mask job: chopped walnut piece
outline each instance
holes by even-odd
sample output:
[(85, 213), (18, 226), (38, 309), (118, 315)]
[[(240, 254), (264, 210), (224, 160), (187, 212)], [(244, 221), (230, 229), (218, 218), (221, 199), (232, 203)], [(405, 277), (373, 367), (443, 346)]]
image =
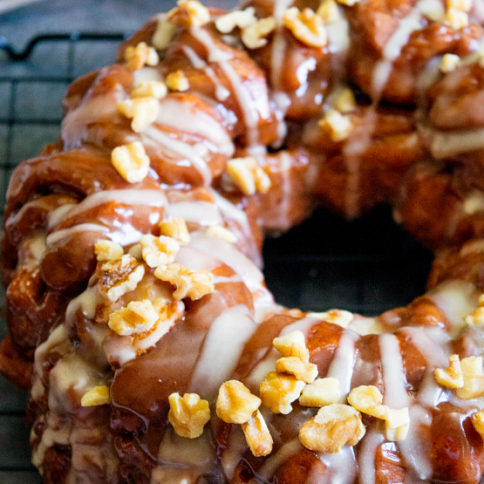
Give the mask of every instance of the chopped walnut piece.
[(178, 70), (168, 74), (165, 80), (166, 85), (170, 90), (183, 92), (188, 90), (190, 86), (189, 87), (189, 82), (185, 75), (183, 71)]
[(188, 297), (193, 300), (199, 299), (207, 294), (211, 293), (214, 289), (213, 280), (213, 274), (207, 270), (192, 271), (186, 267), (176, 263), (160, 266), (155, 270), (154, 276), (163, 281), (168, 282), (177, 288), (173, 295), (174, 298), (179, 300)]
[(167, 92), (167, 88), (164, 82), (160, 81), (151, 80), (149, 81), (142, 81), (137, 84), (131, 92), (130, 95), (131, 98), (150, 98), (161, 99), (166, 96)]
[(255, 158), (251, 156), (241, 158), (234, 158), (227, 163), (227, 172), (237, 187), (246, 195), (254, 195), (256, 192), (265, 193), (269, 190), (271, 184), (268, 176), (260, 166)]
[(297, 380), (301, 380), (306, 383), (310, 383), (314, 381), (318, 374), (318, 370), (317, 366), (311, 363), (305, 362), (298, 358), (293, 356), (283, 357), (277, 360), (275, 366), (277, 373), (286, 373), (294, 376)]
[(155, 268), (159, 266), (168, 264), (174, 261), (177, 253), (180, 247), (178, 242), (174, 238), (163, 236), (156, 237), (150, 234), (148, 234), (141, 237), (140, 241), (142, 258), (149, 267)]
[(290, 30), (296, 39), (309, 46), (314, 47), (322, 47), (326, 45), (327, 41), (327, 36), (324, 24), (323, 19), (312, 10), (306, 7), (302, 12), (296, 7), (291, 7), (284, 13), (283, 20), (283, 25)]
[(190, 240), (190, 236), (187, 227), (186, 223), (183, 219), (179, 218), (164, 219), (159, 225), (161, 234), (172, 238), (176, 240), (182, 244), (187, 244)]
[(264, 381), (260, 385), (260, 396), (264, 405), (271, 409), (274, 413), (289, 414), (292, 410), (292, 403), (298, 399), (305, 385), (304, 381), (299, 381), (291, 375), (279, 374), (275, 372), (269, 372), (266, 376)]
[(248, 422), (253, 414), (261, 406), (261, 399), (251, 393), (249, 389), (241, 382), (236, 380), (229, 380), (220, 386), (216, 403), (216, 412), (218, 417), (226, 423), (241, 424)]
[(242, 424), (242, 429), (244, 433), (246, 440), (253, 455), (257, 457), (265, 456), (271, 453), (273, 445), (273, 440), (266, 423), (260, 411), (256, 410), (247, 422)]
[(400, 409), (389, 409), (385, 417), (385, 435), (387, 440), (392, 441), (400, 441), (405, 439), (408, 433), (410, 420), (409, 415), (408, 408), (407, 407)]
[(193, 393), (185, 393), (182, 398), (179, 393), (175, 392), (168, 396), (170, 409), (168, 413), (168, 419), (177, 434), (182, 437), (193, 439), (199, 437), (203, 432), (204, 426), (210, 419), (210, 410), (208, 401), (200, 398), (199, 394)]
[(356, 106), (355, 98), (353, 92), (350, 88), (343, 88), (337, 95), (334, 102), (334, 108), (341, 113), (346, 114), (354, 111)]
[(127, 306), (110, 314), (108, 324), (109, 328), (117, 334), (123, 336), (127, 336), (148, 331), (152, 328), (160, 316), (149, 299), (139, 301), (130, 301)]
[(464, 380), (464, 384), (462, 388), (457, 388), (455, 391), (456, 396), (461, 399), (467, 400), (484, 396), (484, 383), (483, 360), (482, 356), (476, 357), (475, 355), (470, 357), (464, 358), (460, 362)]
[(159, 103), (157, 99), (153, 97), (138, 97), (140, 98), (128, 99), (118, 103), (117, 108), (120, 114), (131, 120), (132, 118), (131, 127), (135, 132), (140, 133), (148, 126), (155, 121), (158, 115), (159, 107)]
[(464, 321), (470, 326), (478, 327), (479, 326), (483, 326), (484, 324), (484, 307), (480, 306), (471, 313), (468, 315), (464, 317)]
[(266, 37), (276, 29), (276, 20), (272, 17), (266, 17), (258, 20), (248, 25), (242, 29), (241, 39), (245, 46), (250, 49), (256, 49), (265, 46), (268, 42)]
[(447, 8), (454, 8), (458, 10), (466, 12), (470, 11), (470, 10), (472, 6), (472, 0), (447, 0)]
[(297, 330), (282, 336), (276, 337), (273, 341), (273, 346), (282, 356), (289, 357), (293, 356), (298, 358), (305, 362), (309, 362), (309, 351), (306, 346), (305, 337), (301, 331)]
[(337, 0), (338, 3), (342, 5), (349, 6), (353, 6), (361, 1), (359, 0)]
[(323, 0), (319, 6), (316, 13), (322, 18), (325, 24), (331, 24), (339, 20), (340, 16), (339, 10), (337, 4), (335, 0)]
[(329, 109), (325, 114), (323, 118), (318, 122), (318, 126), (329, 134), (331, 139), (335, 142), (340, 142), (346, 139), (349, 135), (352, 129), (352, 124), (349, 118), (343, 115), (339, 112), (333, 109)]
[(142, 181), (147, 175), (150, 164), (150, 160), (147, 155), (141, 142), (137, 141), (129, 144), (116, 147), (111, 154), (111, 162), (120, 175), (129, 183), (137, 183)]
[(210, 13), (207, 7), (206, 7), (196, 0), (179, 0), (177, 3), (177, 7), (168, 12), (167, 16), (167, 20), (176, 25), (184, 27), (200, 27), (206, 24), (210, 21)]
[(110, 403), (110, 392), (109, 387), (105, 385), (96, 386), (84, 394), (81, 399), (81, 407), (87, 407), (105, 405)]
[(446, 12), (445, 18), (445, 22), (453, 28), (457, 30), (467, 27), (469, 22), (467, 12), (451, 7)]
[(484, 410), (480, 410), (472, 415), (471, 417), (471, 421), (475, 429), (479, 434), (484, 441)]
[(461, 388), (464, 386), (464, 378), (463, 373), (461, 367), (459, 355), (455, 354), (449, 357), (449, 368), (445, 370), (440, 368), (434, 369), (434, 375), (436, 380), (441, 386), (452, 389)]
[(157, 65), (159, 63), (159, 59), (158, 55), (156, 51), (153, 47), (148, 46), (145, 42), (141, 42), (134, 47), (132, 46), (128, 46), (125, 51), (124, 55), (126, 63), (127, 68), (132, 71), (140, 69), (146, 65), (153, 66)]
[(206, 231), (207, 235), (218, 238), (226, 242), (231, 243), (236, 243), (237, 239), (236, 235), (230, 230), (220, 225), (213, 225), (208, 227)]
[(109, 261), (121, 258), (124, 252), (122, 247), (118, 244), (109, 240), (101, 239), (96, 242), (94, 246), (94, 250), (96, 257), (98, 261)]
[(166, 49), (170, 45), (171, 41), (174, 36), (177, 26), (167, 20), (167, 14), (160, 14), (158, 17), (158, 21), (157, 26), (152, 38), (152, 43), (155, 48), (161, 50)]
[(233, 31), (236, 27), (242, 29), (257, 21), (257, 17), (255, 15), (255, 11), (254, 7), (249, 7), (243, 10), (236, 10), (228, 13), (217, 18), (215, 22), (215, 25), (218, 31), (222, 33), (227, 34)]
[(305, 386), (299, 400), (300, 405), (308, 407), (320, 407), (338, 402), (342, 398), (339, 380), (332, 377), (327, 377), (325, 378), (319, 378), (310, 384)]
[(460, 62), (460, 58), (458, 55), (452, 54), (445, 54), (442, 58), (440, 69), (442, 73), (447, 73), (453, 71), (459, 66)]
[(98, 284), (100, 291), (112, 302), (116, 301), (125, 294), (135, 289), (144, 276), (145, 270), (143, 265), (138, 263), (136, 259), (129, 254), (125, 254), (121, 258), (104, 263), (101, 269), (102, 273), (99, 279)]
[(348, 403), (354, 408), (360, 412), (381, 419), (385, 419), (389, 411), (388, 407), (382, 405), (383, 397), (377, 386), (368, 385), (362, 385), (352, 389), (348, 396)]
[(339, 404), (333, 404), (322, 407), (314, 417), (303, 424), (300, 429), (299, 434), (299, 439), (302, 445), (310, 450), (322, 453), (337, 453), (346, 445), (352, 446), (356, 445), (365, 434), (365, 428), (361, 419), (361, 414), (349, 405)]

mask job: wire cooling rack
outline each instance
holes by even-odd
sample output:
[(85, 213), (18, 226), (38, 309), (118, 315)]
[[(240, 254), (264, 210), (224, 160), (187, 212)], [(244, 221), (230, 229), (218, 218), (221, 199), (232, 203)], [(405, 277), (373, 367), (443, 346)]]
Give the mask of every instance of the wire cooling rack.
[[(318, 311), (333, 307), (338, 307), (369, 315), (379, 313), (392, 307), (406, 304), (425, 289), (425, 281), (430, 265), (431, 255), (392, 222), (389, 208), (379, 208), (369, 215), (351, 223), (320, 209), (307, 221), (283, 236), (267, 241), (264, 248), (265, 272), (268, 285), (278, 301), (286, 306)], [(75, 77), (113, 60), (117, 43), (125, 37), (121, 34), (84, 33), (43, 34), (32, 39), (22, 51), (15, 51), (4, 37), (0, 36), (0, 208), (3, 214), (5, 194), (11, 172), (20, 161), (36, 155), (45, 144), (57, 140), (62, 115), (61, 102), (67, 86)], [(26, 395), (0, 377), (0, 484), (39, 483), (39, 477), (30, 463), (29, 432), (24, 422)], [(0, 326), (0, 337), (7, 333), (3, 322)]]

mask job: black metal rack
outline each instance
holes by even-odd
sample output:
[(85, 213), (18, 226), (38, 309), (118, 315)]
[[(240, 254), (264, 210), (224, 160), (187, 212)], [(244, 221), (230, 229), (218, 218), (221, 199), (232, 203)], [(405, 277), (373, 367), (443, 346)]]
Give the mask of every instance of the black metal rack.
[[(430, 264), (430, 255), (392, 222), (389, 208), (380, 208), (364, 218), (350, 223), (324, 210), (319, 210), (307, 221), (281, 237), (267, 241), (264, 248), (265, 272), (268, 285), (279, 302), (288, 306), (318, 311), (333, 307), (339, 307), (365, 314), (376, 314), (392, 307), (405, 304), (424, 291), (426, 277)], [(115, 56), (116, 43), (124, 38), (125, 34), (105, 34), (78, 32), (42, 35), (33, 38), (22, 51), (15, 51), (4, 37), (0, 36), (0, 207), (3, 214), (5, 193), (11, 171), (21, 161), (37, 154), (45, 143), (54, 141), (58, 136), (62, 114), (61, 101), (67, 85), (74, 77), (111, 61)], [(30, 463), (30, 450), (28, 446), (28, 431), (24, 423), (25, 395), (0, 377), (0, 484), (20, 483), (26, 484), (39, 482), (39, 477)], [(0, 338), (6, 331), (3, 323), (0, 327)]]

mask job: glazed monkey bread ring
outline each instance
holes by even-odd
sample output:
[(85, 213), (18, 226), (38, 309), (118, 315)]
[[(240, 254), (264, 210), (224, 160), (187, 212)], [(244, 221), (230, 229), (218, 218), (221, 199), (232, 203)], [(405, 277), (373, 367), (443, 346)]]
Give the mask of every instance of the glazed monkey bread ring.
[[(175, 8), (152, 19), (120, 48), (118, 62), (76, 79), (67, 92), (60, 140), (15, 169), (8, 188), (3, 241), (3, 271), (7, 292), (6, 316), (10, 335), (1, 343), (0, 370), (16, 383), (30, 389), (29, 414), (33, 460), (47, 483), (324, 483), (479, 482), (484, 472), (484, 240), (484, 5), (482, 0), (322, 0), (252, 0), (231, 12), (207, 8), (195, 0), (180, 0)], [(262, 236), (285, 231), (308, 216), (314, 206), (325, 205), (351, 219), (382, 203), (392, 204), (395, 219), (435, 253), (428, 292), (408, 305), (369, 319), (340, 309), (315, 314), (275, 304), (260, 272)]]

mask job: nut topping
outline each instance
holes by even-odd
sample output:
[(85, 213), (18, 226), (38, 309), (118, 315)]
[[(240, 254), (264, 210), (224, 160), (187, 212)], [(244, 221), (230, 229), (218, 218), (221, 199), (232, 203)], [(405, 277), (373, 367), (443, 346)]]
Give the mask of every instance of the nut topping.
[(207, 270), (192, 271), (186, 267), (176, 263), (160, 266), (155, 270), (154, 276), (163, 281), (168, 282), (177, 288), (173, 295), (174, 298), (179, 300), (188, 297), (193, 300), (199, 299), (205, 295), (214, 291), (213, 278), (213, 274)]
[(327, 36), (324, 24), (323, 19), (312, 10), (306, 7), (302, 12), (296, 7), (291, 7), (284, 13), (283, 20), (283, 25), (290, 30), (296, 39), (311, 47), (322, 47), (326, 45), (327, 41)]
[(110, 329), (119, 335), (124, 336), (129, 336), (133, 334), (149, 331), (154, 325), (158, 319), (159, 316), (151, 301), (146, 299), (141, 301), (132, 301), (125, 307), (110, 314), (108, 325)]
[(181, 244), (187, 244), (190, 240), (190, 236), (186, 224), (184, 220), (180, 218), (172, 218), (163, 220), (159, 225), (161, 234), (165, 236), (170, 237), (176, 240)]
[(135, 98), (122, 101), (117, 106), (119, 113), (129, 119), (132, 119), (131, 126), (132, 130), (138, 133), (142, 132), (147, 127), (157, 119), (159, 108), (159, 101), (154, 97), (135, 97)]
[(241, 382), (236, 380), (229, 380), (220, 386), (216, 406), (216, 412), (218, 417), (226, 423), (239, 424), (247, 423), (251, 418), (254, 412), (258, 409), (261, 404), (261, 399), (251, 393), (249, 389)]
[(87, 407), (105, 405), (110, 403), (110, 392), (109, 387), (105, 385), (96, 386), (84, 394), (81, 399), (81, 407)]
[(137, 183), (142, 181), (147, 176), (150, 163), (150, 161), (141, 142), (137, 141), (129, 144), (116, 147), (111, 154), (111, 162), (120, 175), (129, 183)]
[(279, 374), (275, 372), (269, 372), (266, 376), (264, 381), (260, 385), (260, 395), (263, 404), (271, 409), (275, 413), (288, 414), (292, 411), (292, 407), (291, 403), (298, 399), (305, 385), (304, 381), (299, 381), (292, 375)]
[(449, 356), (449, 368), (445, 370), (439, 368), (435, 369), (434, 374), (436, 380), (441, 386), (452, 389), (461, 388), (464, 386), (464, 378), (462, 370), (459, 356), (456, 354)]
[(284, 357), (277, 360), (275, 368), (278, 373), (286, 373), (294, 376), (297, 380), (301, 380), (306, 383), (310, 383), (314, 381), (318, 374), (318, 370), (316, 365), (304, 361), (298, 358), (293, 356)]
[(338, 402), (342, 398), (339, 380), (331, 377), (327, 377), (325, 378), (319, 378), (310, 384), (306, 385), (299, 399), (300, 405), (308, 407), (320, 407)]
[(352, 446), (356, 445), (365, 433), (365, 428), (362, 422), (360, 413), (350, 406), (341, 404), (332, 404), (327, 406), (322, 407), (314, 417), (303, 424), (299, 432), (299, 439), (302, 445), (310, 450), (322, 453), (337, 453), (346, 445)]
[(153, 66), (157, 65), (159, 63), (159, 59), (158, 55), (156, 51), (153, 47), (148, 46), (145, 42), (141, 42), (134, 47), (132, 46), (128, 46), (125, 51), (124, 55), (126, 63), (127, 68), (131, 71), (135, 71), (140, 69), (146, 65)]
[(298, 358), (303, 361), (309, 361), (309, 352), (306, 346), (304, 334), (300, 331), (294, 331), (283, 336), (277, 337), (273, 340), (273, 345), (276, 350), (283, 356), (289, 357), (293, 356)]
[(109, 240), (101, 239), (95, 242), (94, 250), (97, 260), (102, 262), (114, 260), (120, 258), (124, 253), (123, 249), (120, 245)]
[(170, 409), (168, 415), (168, 419), (177, 434), (182, 437), (193, 439), (199, 437), (203, 432), (204, 425), (210, 420), (210, 411), (208, 401), (200, 398), (199, 394), (193, 393), (185, 393), (182, 398), (177, 391), (168, 397)]
[(266, 423), (260, 411), (256, 410), (247, 422), (242, 424), (242, 429), (244, 433), (246, 440), (253, 455), (257, 457), (265, 456), (271, 453), (273, 445), (273, 440)]
[(162, 235), (158, 237), (149, 234), (141, 237), (140, 241), (142, 258), (148, 266), (153, 268), (173, 262), (180, 247), (178, 242), (173, 238)]
[(125, 254), (121, 258), (111, 261), (105, 263), (101, 268), (102, 273), (98, 283), (99, 289), (111, 302), (115, 302), (123, 295), (135, 289), (144, 276), (145, 270), (143, 265), (138, 263), (136, 259), (129, 254)]

